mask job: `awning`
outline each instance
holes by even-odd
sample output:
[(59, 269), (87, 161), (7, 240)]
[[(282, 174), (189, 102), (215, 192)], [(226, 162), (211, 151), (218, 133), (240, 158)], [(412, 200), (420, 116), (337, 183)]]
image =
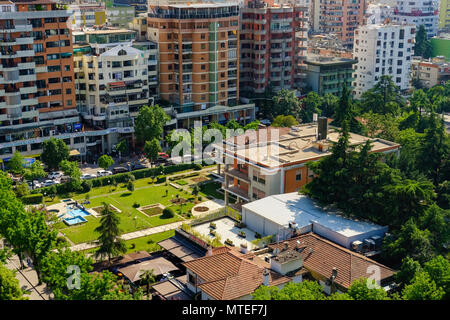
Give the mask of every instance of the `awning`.
[(80, 155), (80, 152), (78, 150), (74, 149), (69, 152), (69, 156), (75, 156)]
[(108, 83), (108, 86), (111, 87), (124, 87), (126, 86), (125, 82), (121, 81), (120, 82), (116, 82)]
[(183, 262), (187, 262), (205, 256), (185, 243), (173, 237), (162, 241), (158, 243), (163, 249), (165, 249), (172, 254), (183, 261)]
[(166, 300), (191, 300), (192, 298), (187, 289), (185, 289), (187, 275), (183, 275), (174, 279), (161, 282), (152, 286), (152, 290), (153, 289)]
[(131, 265), (123, 268), (119, 268), (118, 271), (121, 273), (132, 282), (140, 281), (140, 277), (144, 271), (153, 270), (155, 276), (157, 276), (171, 271), (180, 270), (176, 266), (166, 259), (162, 257), (157, 257), (159, 258), (149, 260), (136, 264)]

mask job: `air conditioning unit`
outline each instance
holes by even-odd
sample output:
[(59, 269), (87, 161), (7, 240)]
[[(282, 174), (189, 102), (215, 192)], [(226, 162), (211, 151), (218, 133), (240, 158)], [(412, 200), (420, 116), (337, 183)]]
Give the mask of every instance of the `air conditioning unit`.
[(56, 134), (56, 130), (50, 130), (50, 136), (52, 136)]

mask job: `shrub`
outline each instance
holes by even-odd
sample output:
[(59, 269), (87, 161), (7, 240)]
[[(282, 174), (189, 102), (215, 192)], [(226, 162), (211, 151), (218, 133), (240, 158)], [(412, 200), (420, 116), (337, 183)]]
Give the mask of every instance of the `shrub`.
[(202, 165), (200, 164), (194, 164), (193, 168), (195, 169), (193, 170), (201, 170), (202, 169)]
[(174, 210), (171, 208), (165, 208), (163, 211), (163, 212), (162, 216), (166, 218), (171, 218), (175, 216)]
[(132, 181), (129, 181), (127, 184), (127, 189), (131, 192), (133, 192), (135, 189), (134, 185)]
[(140, 204), (136, 202), (133, 203), (133, 208), (137, 208), (140, 207)]
[(261, 239), (262, 237), (262, 235), (260, 233), (256, 232), (255, 233), (255, 238), (257, 239)]
[(167, 178), (166, 176), (158, 176), (157, 179), (156, 183), (161, 183), (166, 182)]
[(177, 184), (184, 186), (182, 185), (186, 185), (189, 183), (184, 180), (179, 180), (178, 179)]
[(21, 199), (24, 204), (38, 204), (42, 203), (43, 199), (43, 194), (41, 193), (37, 193), (33, 194), (27, 195), (21, 198)]
[(226, 239), (225, 244), (232, 246), (233, 246), (233, 244), (232, 240), (228, 239)]
[(84, 193), (89, 192), (92, 188), (92, 182), (89, 180), (84, 180), (81, 185)]
[(211, 228), (216, 229), (216, 223), (212, 222), (211, 221), (210, 226)]

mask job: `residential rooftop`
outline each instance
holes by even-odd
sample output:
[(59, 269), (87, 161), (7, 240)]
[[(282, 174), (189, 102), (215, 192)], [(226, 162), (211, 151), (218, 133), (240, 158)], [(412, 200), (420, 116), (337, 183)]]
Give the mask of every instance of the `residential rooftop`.
[(349, 59), (340, 57), (330, 56), (326, 56), (308, 53), (307, 58), (305, 62), (306, 64), (322, 66), (333, 66), (338, 65), (349, 64), (349, 63), (353, 64), (357, 63), (357, 59)]
[[(269, 169), (283, 167), (318, 159), (331, 154), (331, 147), (333, 142), (337, 142), (341, 135), (337, 128), (328, 125), (327, 139), (318, 140), (318, 123), (310, 123), (288, 128), (278, 128), (270, 127), (258, 130), (251, 133), (247, 132), (243, 134), (225, 140), (226, 153), (230, 155), (235, 156), (242, 161), (256, 164)], [(399, 149), (399, 144), (378, 138), (371, 138), (350, 132), (349, 143), (353, 146), (362, 146), (369, 140), (372, 144), (371, 152), (386, 152)], [(232, 149), (237, 146), (236, 150)]]

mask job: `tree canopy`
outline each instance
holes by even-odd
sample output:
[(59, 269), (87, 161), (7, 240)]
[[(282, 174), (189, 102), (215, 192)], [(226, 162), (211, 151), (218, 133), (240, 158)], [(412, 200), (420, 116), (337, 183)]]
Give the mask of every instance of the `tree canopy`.
[(69, 159), (69, 148), (62, 139), (57, 139), (52, 137), (51, 139), (45, 140), (42, 144), (43, 151), (41, 155), (42, 161), (52, 170), (57, 169), (61, 161)]
[(137, 140), (142, 143), (153, 140), (154, 138), (158, 139), (162, 139), (163, 127), (170, 118), (158, 104), (153, 106), (144, 106), (140, 108), (138, 115), (135, 120), (135, 132)]

